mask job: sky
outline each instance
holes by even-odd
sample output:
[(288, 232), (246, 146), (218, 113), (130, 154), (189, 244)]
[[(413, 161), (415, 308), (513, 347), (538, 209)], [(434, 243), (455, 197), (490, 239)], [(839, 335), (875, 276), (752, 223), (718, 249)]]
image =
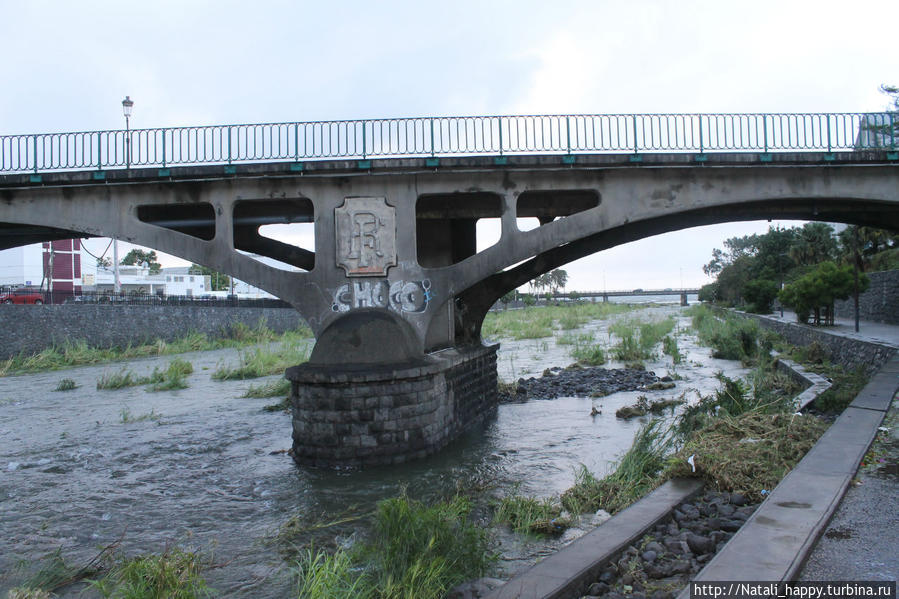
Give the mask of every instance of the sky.
[[(855, 112), (884, 110), (889, 101), (878, 89), (882, 83), (899, 84), (899, 56), (892, 27), (899, 21), (899, 3), (894, 0), (820, 1), (544, 1), (518, 0), (432, 2), (408, 1), (355, 2), (155, 0), (101, 1), (0, 0), (0, 36), (7, 53), (0, 85), (0, 134), (98, 130), (124, 127), (121, 100), (128, 94), (134, 102), (132, 128), (214, 124), (396, 117), (572, 113), (721, 112)], [(766, 231), (769, 225), (800, 224), (762, 221), (709, 226), (670, 233), (613, 248), (567, 265), (570, 290), (695, 287), (708, 281), (701, 268), (726, 238)], [(93, 239), (88, 247), (101, 253), (108, 242)], [(186, 265), (179, 258), (164, 256), (163, 265)], [(121, 244), (121, 256), (132, 246)]]

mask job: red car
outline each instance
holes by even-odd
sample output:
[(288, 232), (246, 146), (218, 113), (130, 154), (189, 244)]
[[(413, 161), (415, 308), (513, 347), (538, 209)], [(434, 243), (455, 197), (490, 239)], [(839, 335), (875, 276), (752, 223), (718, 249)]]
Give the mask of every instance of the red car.
[(43, 304), (45, 300), (43, 292), (32, 289), (14, 289), (16, 290), (5, 291), (0, 294), (0, 303), (9, 304)]

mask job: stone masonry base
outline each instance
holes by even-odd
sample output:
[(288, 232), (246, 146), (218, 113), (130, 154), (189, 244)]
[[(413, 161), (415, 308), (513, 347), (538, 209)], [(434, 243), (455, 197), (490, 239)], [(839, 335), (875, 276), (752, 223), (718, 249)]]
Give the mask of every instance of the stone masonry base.
[(355, 468), (374, 465), (395, 464), (424, 457), (438, 451), (466, 430), (495, 414), (497, 403), (496, 345), (446, 350), (432, 354), (415, 364), (354, 370), (310, 365), (302, 365), (288, 369), (286, 376), (291, 382), (291, 406), (293, 418), (293, 457), (298, 464), (327, 468)]

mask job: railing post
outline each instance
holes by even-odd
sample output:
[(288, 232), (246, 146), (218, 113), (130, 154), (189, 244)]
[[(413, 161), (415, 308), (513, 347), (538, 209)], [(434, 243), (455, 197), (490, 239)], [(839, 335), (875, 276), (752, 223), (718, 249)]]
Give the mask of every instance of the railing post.
[(632, 115), (632, 131), (634, 150), (635, 155), (638, 153), (637, 144), (637, 138), (636, 119), (636, 115)]
[(702, 120), (702, 114), (698, 115), (699, 125), (699, 136), (700, 154), (704, 153), (703, 131)]
[(827, 121), (827, 152), (831, 154), (831, 139), (830, 120), (830, 116), (828, 113), (826, 116), (825, 114)]
[(768, 143), (767, 120), (767, 115), (763, 115), (763, 124), (764, 146), (764, 153), (767, 154), (768, 152)]
[(38, 173), (38, 161), (37, 154), (38, 156), (37, 147), (37, 135), (33, 135), (33, 153), (34, 169), (34, 173)]
[(566, 123), (567, 145), (567, 152), (570, 156), (571, 152), (571, 148), (570, 125), (570, 116), (566, 116)]
[(365, 159), (367, 155), (367, 138), (366, 131), (365, 122), (364, 119), (361, 123), (362, 127), (362, 158)]
[(295, 158), (295, 162), (299, 162), (299, 154), (298, 131), (298, 123), (294, 123)]
[(499, 144), (499, 155), (502, 156), (503, 154), (503, 147), (504, 143), (503, 142), (502, 121), (502, 117), (498, 117)]
[(431, 156), (433, 157), (435, 156), (434, 135), (434, 119), (430, 117), (430, 138)]
[(164, 127), (161, 131), (162, 137), (162, 167), (165, 168), (166, 164), (166, 130)]
[(890, 125), (890, 146), (891, 150), (895, 150), (895, 127), (893, 113), (889, 113)]
[(228, 126), (228, 164), (230, 165), (232, 162), (232, 126)]
[(102, 151), (101, 136), (101, 132), (97, 132), (98, 159), (98, 170), (102, 170)]

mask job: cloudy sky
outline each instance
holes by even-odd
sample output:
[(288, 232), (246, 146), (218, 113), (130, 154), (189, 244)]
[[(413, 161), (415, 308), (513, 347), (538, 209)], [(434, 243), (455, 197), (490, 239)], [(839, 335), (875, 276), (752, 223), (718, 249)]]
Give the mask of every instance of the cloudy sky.
[[(135, 101), (132, 127), (333, 119), (423, 116), (546, 113), (879, 111), (888, 104), (878, 85), (899, 82), (899, 57), (892, 28), (899, 20), (899, 1), (847, 1), (575, 1), (332, 2), (156, 0), (101, 1), (0, 0), (0, 39), (6, 52), (0, 97), (0, 134), (122, 128), (121, 100), (127, 94)], [(728, 224), (676, 232), (611, 249), (567, 266), (571, 289), (693, 286), (706, 282), (701, 267), (724, 238), (767, 230), (768, 222)], [(101, 251), (107, 244), (96, 240), (91, 246)], [(168, 257), (165, 264), (184, 263)]]

